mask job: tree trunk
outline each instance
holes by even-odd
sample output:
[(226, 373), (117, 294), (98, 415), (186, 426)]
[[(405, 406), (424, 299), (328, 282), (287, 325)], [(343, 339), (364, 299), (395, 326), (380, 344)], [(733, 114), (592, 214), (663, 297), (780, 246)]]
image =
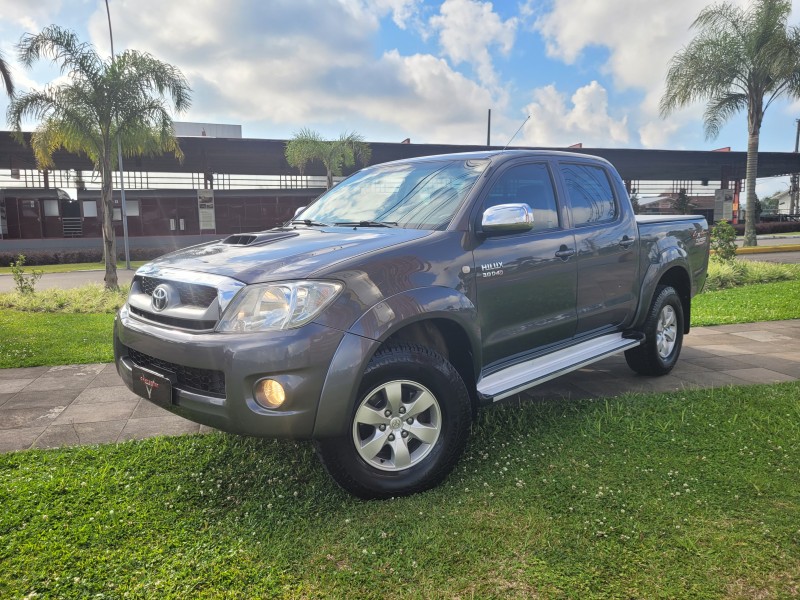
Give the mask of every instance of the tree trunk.
[(333, 186), (333, 176), (332, 172), (330, 168), (328, 168), (327, 171), (327, 189), (330, 190)]
[(757, 174), (759, 139), (760, 131), (758, 127), (751, 127), (748, 137), (746, 173), (746, 217), (744, 239), (744, 247), (757, 246), (756, 229), (756, 195), (755, 191)]
[(111, 161), (110, 156), (103, 156), (101, 170), (101, 200), (102, 220), (103, 250), (105, 266), (105, 274), (104, 281), (106, 290), (118, 290), (118, 282), (116, 265), (117, 259), (115, 233), (113, 223), (113, 197)]

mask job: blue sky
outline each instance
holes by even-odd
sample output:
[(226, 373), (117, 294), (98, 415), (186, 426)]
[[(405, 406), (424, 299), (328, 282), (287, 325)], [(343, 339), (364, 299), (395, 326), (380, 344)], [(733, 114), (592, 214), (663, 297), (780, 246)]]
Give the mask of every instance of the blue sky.
[[(684, 149), (747, 148), (744, 115), (734, 118), (714, 141), (704, 139), (701, 105), (688, 108), (663, 121), (657, 111), (669, 58), (692, 38), (689, 26), (707, 0), (529, 0), (484, 2), (476, 0), (227, 0), (166, 1), (162, 0), (110, 0), (116, 51), (134, 47), (180, 67), (194, 88), (192, 108), (175, 120), (242, 124), (244, 137), (285, 138), (305, 126), (332, 137), (344, 131), (357, 131), (371, 141), (400, 141), (407, 137), (417, 143), (485, 144), (487, 109), (492, 108), (492, 143), (505, 144), (527, 115), (531, 116), (514, 143), (536, 146), (564, 146)], [(53, 23), (72, 28), (106, 55), (110, 52), (105, 4), (92, 0), (0, 0), (0, 49), (13, 67), (19, 88), (39, 87), (59, 75), (44, 63), (27, 72), (16, 65), (14, 45), (22, 35)], [(792, 151), (800, 103), (785, 101), (770, 106), (762, 129), (761, 150)], [(800, 0), (796, 1), (791, 23), (800, 22)], [(759, 183), (780, 189), (784, 180)]]

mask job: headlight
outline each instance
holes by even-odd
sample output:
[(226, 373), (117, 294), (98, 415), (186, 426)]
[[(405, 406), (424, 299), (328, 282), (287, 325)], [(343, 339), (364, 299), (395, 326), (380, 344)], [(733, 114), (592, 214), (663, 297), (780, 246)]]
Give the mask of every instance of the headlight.
[(327, 305), (331, 303), (344, 286), (340, 282), (300, 281), (283, 283), (250, 285), (242, 289), (233, 299), (224, 312), (216, 331), (221, 332), (247, 332), (290, 329), (304, 325), (317, 316)]

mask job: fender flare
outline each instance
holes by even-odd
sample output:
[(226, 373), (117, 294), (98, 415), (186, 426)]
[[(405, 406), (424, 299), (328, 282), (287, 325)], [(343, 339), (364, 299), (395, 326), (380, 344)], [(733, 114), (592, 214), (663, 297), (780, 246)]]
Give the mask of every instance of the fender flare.
[[(643, 275), (641, 282), (641, 292), (640, 301), (632, 325), (633, 329), (640, 327), (646, 318), (658, 284), (666, 273), (675, 267), (684, 271), (691, 286), (691, 270), (687, 253), (677, 246), (672, 246), (665, 249), (658, 254), (651, 252), (650, 263)], [(691, 297), (691, 289), (688, 292)]]
[(480, 364), (480, 339), (477, 309), (467, 297), (454, 289), (438, 286), (433, 286), (406, 291), (386, 299), (373, 306), (354, 323), (341, 341), (329, 365), (318, 404), (312, 438), (344, 436), (349, 428), (349, 418), (354, 406), (362, 375), (369, 361), (378, 349), (393, 333), (413, 322), (432, 319), (446, 319), (454, 322), (466, 332), (473, 351), (474, 369)]

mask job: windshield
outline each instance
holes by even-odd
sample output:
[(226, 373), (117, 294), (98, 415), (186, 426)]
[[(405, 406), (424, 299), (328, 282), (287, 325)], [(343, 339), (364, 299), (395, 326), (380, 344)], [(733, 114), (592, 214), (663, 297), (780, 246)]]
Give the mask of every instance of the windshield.
[(490, 163), (487, 159), (459, 159), (436, 161), (420, 161), (379, 165), (362, 170), (330, 190), (295, 218), (297, 220), (329, 224), (366, 225), (386, 224), (405, 228), (426, 229), (445, 229), (477, 179)]

